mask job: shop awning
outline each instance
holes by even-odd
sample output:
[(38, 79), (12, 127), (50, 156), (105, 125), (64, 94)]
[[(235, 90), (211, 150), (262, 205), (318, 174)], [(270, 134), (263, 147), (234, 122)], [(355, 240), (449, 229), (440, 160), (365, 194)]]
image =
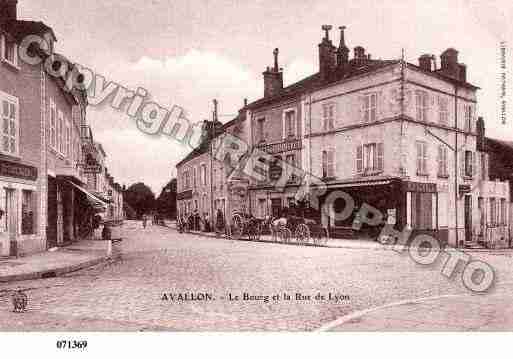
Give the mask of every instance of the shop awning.
[(70, 181), (66, 181), (70, 184), (86, 195), (87, 198), (92, 207), (96, 209), (96, 210), (103, 211), (107, 210), (108, 206), (108, 204), (82, 187), (77, 185)]
[[(325, 186), (329, 188), (335, 188), (356, 187), (369, 186), (386, 185), (390, 184), (395, 181), (399, 180), (401, 179), (397, 177), (387, 176), (371, 176), (367, 177), (357, 178), (352, 178), (341, 180), (337, 180), (325, 182)], [(312, 187), (319, 186), (318, 184), (312, 184)]]

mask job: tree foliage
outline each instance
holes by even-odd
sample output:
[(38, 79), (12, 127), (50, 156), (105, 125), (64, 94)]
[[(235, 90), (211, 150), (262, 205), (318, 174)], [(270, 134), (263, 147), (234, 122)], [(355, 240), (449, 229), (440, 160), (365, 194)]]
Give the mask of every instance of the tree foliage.
[(177, 185), (177, 179), (171, 179), (163, 188), (159, 196), (156, 201), (156, 209), (160, 215), (166, 218), (176, 218), (176, 207)]
[(130, 186), (124, 193), (124, 200), (131, 207), (136, 211), (137, 217), (141, 217), (143, 214), (151, 212), (155, 209), (155, 195), (149, 187), (143, 183), (139, 182)]

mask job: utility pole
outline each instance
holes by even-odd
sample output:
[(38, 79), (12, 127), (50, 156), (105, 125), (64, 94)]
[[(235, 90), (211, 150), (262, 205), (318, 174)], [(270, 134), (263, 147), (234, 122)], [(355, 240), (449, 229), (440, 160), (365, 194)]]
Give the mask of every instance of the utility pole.
[(214, 107), (212, 125), (209, 130), (208, 138), (209, 144), (210, 166), (210, 205), (211, 211), (210, 209), (212, 223), (215, 227), (215, 223), (214, 216), (215, 216), (213, 202), (214, 204), (213, 194), (214, 196), (213, 189), (213, 140), (215, 136), (215, 125), (217, 121), (218, 113), (218, 102), (215, 98), (213, 101)]

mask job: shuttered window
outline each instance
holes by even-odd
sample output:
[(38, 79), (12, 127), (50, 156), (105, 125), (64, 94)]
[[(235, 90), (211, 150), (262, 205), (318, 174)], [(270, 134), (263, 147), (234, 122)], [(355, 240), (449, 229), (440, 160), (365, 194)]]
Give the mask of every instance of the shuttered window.
[(359, 145), (356, 150), (356, 169), (357, 173), (362, 173), (363, 171), (363, 146)]
[(438, 176), (441, 177), (448, 177), (447, 158), (447, 149), (445, 146), (441, 145), (438, 148)]
[(1, 151), (8, 154), (13, 155), (18, 155), (18, 143), (19, 139), (18, 122), (18, 103), (17, 99), (4, 97), (0, 92), (0, 100), (2, 105), (1, 112), (2, 129), (1, 138), (2, 143), (1, 146)]
[(334, 128), (335, 108), (335, 104), (333, 103), (323, 104), (323, 129), (326, 131), (333, 130)]
[(415, 93), (416, 115), (416, 119), (419, 121), (426, 122), (428, 121), (429, 101), (429, 96), (427, 92), (420, 90), (416, 90)]
[(417, 174), (422, 175), (427, 175), (427, 156), (428, 158), (427, 151), (427, 143), (422, 141), (418, 141), (416, 142), (417, 152)]

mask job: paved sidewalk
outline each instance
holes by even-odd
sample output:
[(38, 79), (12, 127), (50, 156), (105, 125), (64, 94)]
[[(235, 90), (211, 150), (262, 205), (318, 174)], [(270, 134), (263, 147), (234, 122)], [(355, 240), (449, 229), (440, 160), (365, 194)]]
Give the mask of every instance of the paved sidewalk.
[(513, 327), (513, 298), (512, 293), (496, 293), (492, 294), (472, 295), (465, 294), (459, 295), (449, 295), (432, 298), (419, 299), (394, 303), (382, 307), (374, 308), (350, 314), (336, 320), (321, 327), (318, 331), (511, 331)]
[(69, 246), (60, 248), (56, 251), (52, 252), (48, 251), (24, 257), (0, 260), (0, 282), (8, 282), (57, 276), (95, 265), (107, 260), (107, 242), (95, 241), (88, 241), (84, 240)]

